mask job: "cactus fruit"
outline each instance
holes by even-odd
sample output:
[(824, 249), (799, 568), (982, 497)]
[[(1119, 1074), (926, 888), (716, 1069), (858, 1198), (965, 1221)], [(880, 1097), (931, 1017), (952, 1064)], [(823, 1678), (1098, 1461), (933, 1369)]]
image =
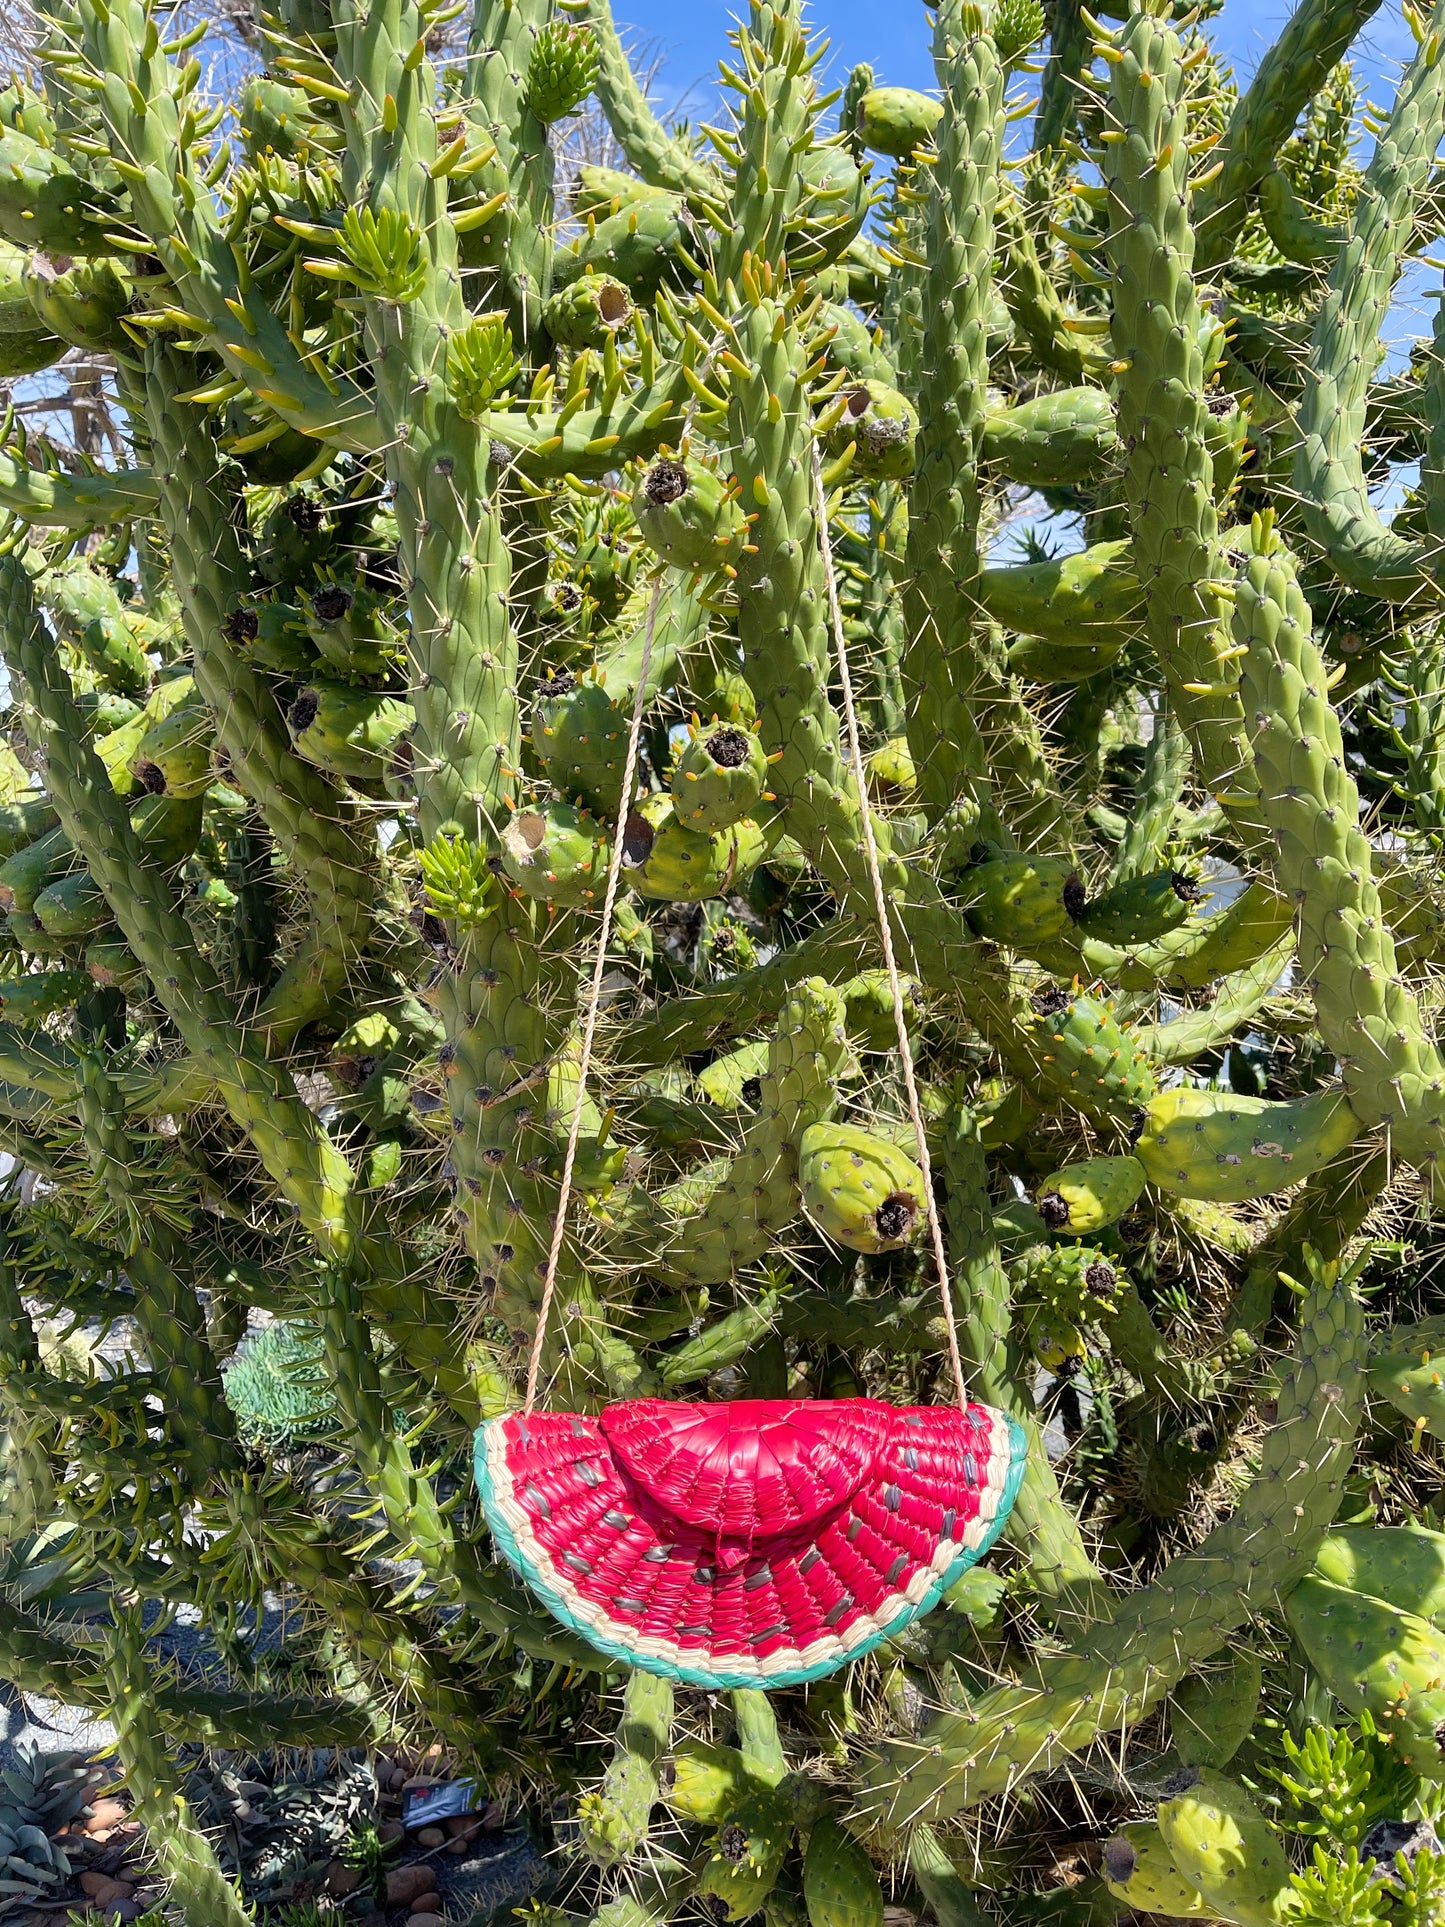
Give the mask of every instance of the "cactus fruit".
[(824, 445), (833, 456), (848, 454), (859, 475), (895, 480), (907, 477), (914, 466), (917, 415), (904, 396), (880, 381), (869, 378), (842, 389), (824, 420)]
[(1206, 1769), (1188, 1767), (1178, 1777), (1179, 1784), (1159, 1806), (1156, 1821), (1166, 1849), (1181, 1877), (1203, 1894), (1206, 1919), (1210, 1908), (1242, 1927), (1279, 1927), (1294, 1916), (1297, 1901), (1289, 1880), (1289, 1864), (1264, 1816), (1241, 1786)]
[(621, 799), (621, 784), (625, 761), (628, 718), (597, 681), (564, 671), (546, 678), (538, 695), (532, 733), (534, 747), (549, 779), (565, 798), (614, 819)]
[(1152, 943), (1185, 923), (1203, 895), (1195, 881), (1180, 871), (1168, 870), (1122, 881), (1090, 901), (1077, 922), (1079, 935), (1120, 947)]
[(696, 1893), (706, 1910), (717, 1920), (743, 1921), (757, 1912), (777, 1882), (792, 1837), (793, 1817), (790, 1801), (780, 1789), (764, 1787), (746, 1795), (726, 1815), (711, 1840), (697, 1880)]
[(717, 1826), (738, 1804), (753, 1782), (743, 1756), (737, 1748), (689, 1741), (680, 1743), (672, 1753), (670, 1782), (665, 1784), (663, 1796), (667, 1804), (683, 1818), (704, 1826)]
[(727, 829), (755, 812), (763, 799), (769, 761), (756, 735), (729, 723), (694, 731), (675, 763), (670, 781), (674, 816), (687, 829), (707, 835)]
[(912, 89), (893, 86), (867, 88), (856, 104), (854, 125), (861, 143), (877, 153), (896, 158), (908, 158), (917, 147), (931, 140), (943, 111), (939, 102)]
[(1086, 907), (1086, 890), (1076, 871), (1064, 860), (1023, 857), (990, 858), (968, 870), (962, 880), (969, 923), (981, 935), (996, 942), (1024, 948), (1067, 935)]
[(397, 754), (415, 719), (410, 705), (379, 692), (315, 678), (291, 701), (285, 716), (297, 753), (321, 770), (375, 793), (383, 791), (395, 768)]
[(566, 804), (553, 804), (544, 811), (527, 811), (511, 819), (502, 835), (502, 861), (506, 874), (527, 896), (568, 908), (586, 907), (599, 896), (605, 881), (608, 845), (605, 833), (595, 818)]
[(1132, 1157), (1099, 1157), (1066, 1166), (1043, 1180), (1037, 1188), (1037, 1204), (1041, 1217), (1051, 1231), (1085, 1237), (1115, 1222), (1136, 1204), (1147, 1182), (1144, 1168)]
[(1041, 1079), (1053, 1089), (1066, 1093), (1080, 1108), (1096, 1115), (1132, 1119), (1139, 1107), (1154, 1102), (1155, 1078), (1153, 1066), (1136, 1038), (1117, 1022), (1112, 1006), (1091, 995), (1069, 995), (1058, 989), (1039, 992), (1033, 1000), (1035, 1054)]
[(901, 1150), (857, 1127), (843, 1124), (816, 1124), (804, 1132), (799, 1147), (799, 1174), (804, 1210), (823, 1233), (851, 1249), (867, 1253), (898, 1249), (920, 1231), (924, 1212), (923, 1177), (915, 1164)]
[(746, 532), (746, 518), (728, 487), (714, 470), (692, 462), (664, 457), (652, 463), (640, 477), (631, 502), (640, 532), (661, 559), (678, 568), (712, 570), (737, 560)]
[(698, 902), (725, 895), (750, 874), (764, 856), (764, 836), (756, 823), (744, 818), (711, 835), (690, 828), (676, 818), (669, 797), (656, 797), (629, 819), (625, 848), (632, 884), (642, 896), (682, 902)]
[(543, 308), (543, 321), (550, 335), (560, 345), (574, 348), (599, 347), (629, 324), (633, 313), (633, 305), (626, 289), (621, 283), (605, 275), (587, 274), (550, 298)]

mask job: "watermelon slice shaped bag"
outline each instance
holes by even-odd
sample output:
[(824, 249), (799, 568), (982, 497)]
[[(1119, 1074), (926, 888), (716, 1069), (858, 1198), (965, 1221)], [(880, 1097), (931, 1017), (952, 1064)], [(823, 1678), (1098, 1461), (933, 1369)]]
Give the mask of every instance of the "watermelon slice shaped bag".
[[(639, 1670), (714, 1689), (783, 1687), (822, 1677), (861, 1655), (932, 1607), (944, 1590), (991, 1547), (1009, 1514), (1025, 1469), (1025, 1435), (1005, 1413), (967, 1401), (943, 1243), (929, 1181), (923, 1190), (960, 1404), (952, 1407), (896, 1407), (868, 1398), (701, 1403), (640, 1399), (609, 1406), (597, 1416), (535, 1411), (540, 1362), (562, 1240), (630, 799), (659, 590), (650, 604), (590, 994), (585, 1012), (575, 1105), (522, 1410), (487, 1421), (476, 1434), (475, 1473), (485, 1515), (497, 1548), (554, 1616), (602, 1652)], [(877, 858), (829, 550), (823, 544), (852, 761), (899, 1034), (899, 1052), (926, 1181), (929, 1161)]]

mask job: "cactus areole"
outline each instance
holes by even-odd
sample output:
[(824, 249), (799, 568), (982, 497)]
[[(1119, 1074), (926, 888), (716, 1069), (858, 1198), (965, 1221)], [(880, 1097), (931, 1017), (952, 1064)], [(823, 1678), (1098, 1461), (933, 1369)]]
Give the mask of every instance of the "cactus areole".
[(941, 1593), (989, 1550), (1007, 1519), (1025, 1469), (1025, 1434), (1007, 1415), (984, 1406), (903, 1409), (859, 1397), (835, 1401), (751, 1400), (709, 1404), (643, 1399), (609, 1406), (596, 1419), (569, 1413), (510, 1414), (487, 1422), (476, 1434), (476, 1476), (493, 1538), (511, 1564), (556, 1617), (597, 1647), (639, 1669), (708, 1688), (779, 1687), (820, 1678), (876, 1646), (934, 1606)]

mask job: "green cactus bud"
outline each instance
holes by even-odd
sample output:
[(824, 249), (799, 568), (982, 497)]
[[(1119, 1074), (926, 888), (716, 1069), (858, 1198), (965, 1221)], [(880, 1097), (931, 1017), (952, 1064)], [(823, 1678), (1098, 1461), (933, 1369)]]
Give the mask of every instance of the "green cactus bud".
[(1133, 1035), (1118, 1023), (1112, 1006), (1088, 995), (1071, 996), (1053, 987), (1036, 995), (1033, 1004), (1038, 1074), (1045, 1085), (1094, 1115), (1134, 1120), (1138, 1107), (1153, 1100), (1155, 1089), (1154, 1068)]
[(1041, 0), (999, 0), (993, 23), (993, 33), (1000, 61), (1006, 68), (1016, 66), (1037, 42), (1045, 31), (1046, 15)]
[(604, 219), (632, 207), (653, 201), (675, 206), (677, 197), (666, 188), (608, 166), (585, 162), (577, 168), (577, 178), (572, 197), (572, 211), (577, 219), (584, 222), (590, 217)]
[(1110, 1892), (1135, 1910), (1174, 1919), (1208, 1918), (1211, 1912), (1199, 1890), (1186, 1880), (1175, 1866), (1156, 1821), (1136, 1821), (1125, 1824), (1103, 1845), (1103, 1877)]
[(543, 810), (528, 811), (512, 818), (503, 831), (501, 842), (503, 867), (508, 877), (529, 897), (576, 909), (600, 902), (606, 876), (608, 853), (606, 834), (597, 819), (564, 803), (552, 803)]
[(825, 1816), (813, 1825), (804, 1862), (803, 1889), (809, 1927), (883, 1927), (884, 1899), (876, 1871), (864, 1847), (833, 1818)]
[(907, 159), (918, 146), (932, 140), (943, 110), (939, 101), (908, 87), (870, 87), (857, 103), (855, 126), (862, 144), (873, 151), (895, 158)]
[(746, 1794), (717, 1829), (698, 1877), (696, 1893), (714, 1919), (743, 1921), (758, 1911), (778, 1879), (791, 1840), (793, 1824), (791, 1805), (784, 1793), (773, 1787)]
[(104, 257), (77, 261), (63, 271), (49, 256), (37, 251), (27, 259), (23, 285), (33, 313), (47, 330), (69, 345), (93, 353), (123, 352), (131, 343), (119, 321), (134, 301), (134, 286), (118, 262)]
[(1445, 1534), (1413, 1525), (1405, 1527), (1338, 1528), (1327, 1533), (1319, 1546), (1314, 1569), (1318, 1576), (1338, 1587), (1368, 1595), (1439, 1625), (1445, 1624)]
[(1209, 1907), (1243, 1927), (1281, 1927), (1297, 1910), (1288, 1861), (1263, 1815), (1240, 1786), (1205, 1769), (1187, 1768), (1179, 1777), (1180, 1787), (1158, 1806), (1158, 1825), (1167, 1851), (1183, 1879), (1200, 1891)]
[(1183, 872), (1170, 869), (1124, 880), (1090, 901), (1078, 922), (1078, 935), (1121, 947), (1152, 943), (1185, 923), (1204, 895), (1197, 884)]
[(1133, 1149), (1151, 1184), (1183, 1196), (1223, 1203), (1242, 1202), (1271, 1194), (1310, 1177), (1357, 1139), (1361, 1126), (1342, 1091), (1328, 1088), (1299, 1099), (1279, 1102), (1184, 1086), (1149, 1098), (1143, 1108), (1142, 1129)]
[(48, 936), (67, 943), (89, 938), (112, 922), (110, 908), (104, 893), (84, 869), (52, 882), (36, 895), (31, 911)]
[(0, 978), (0, 1019), (25, 1026), (40, 1024), (48, 1017), (71, 1008), (91, 988), (91, 981), (85, 972), (68, 969), (41, 972), (24, 976)]
[(27, 915), (32, 912), (36, 897), (48, 884), (71, 868), (74, 861), (71, 842), (62, 829), (56, 827), (15, 852), (0, 867), (0, 911)]
[(635, 301), (649, 302), (665, 284), (678, 284), (691, 280), (695, 272), (688, 249), (697, 245), (680, 198), (669, 195), (636, 203), (591, 226), (588, 232), (557, 251), (554, 260), (554, 288), (565, 289), (590, 270), (613, 277), (628, 290)]
[(553, 340), (560, 345), (573, 348), (599, 347), (630, 325), (634, 311), (631, 298), (622, 284), (606, 275), (593, 273), (583, 275), (548, 300), (543, 306), (543, 323)]
[(1096, 1157), (1063, 1167), (1040, 1182), (1037, 1191), (1037, 1207), (1047, 1227), (1054, 1232), (1085, 1237), (1115, 1222), (1136, 1204), (1146, 1184), (1145, 1170), (1134, 1157)]
[(766, 846), (758, 825), (746, 818), (711, 836), (696, 832), (675, 819), (670, 796), (656, 796), (644, 800), (628, 821), (625, 861), (630, 882), (641, 895), (676, 902), (698, 902), (727, 894), (758, 865)]
[(820, 1123), (806, 1129), (799, 1144), (799, 1176), (804, 1210), (822, 1233), (851, 1249), (870, 1254), (900, 1248), (918, 1233), (924, 1220), (924, 1182), (918, 1167), (900, 1149), (854, 1125)]
[(316, 678), (294, 698), (287, 711), (287, 722), (297, 753), (322, 770), (375, 792), (384, 790), (416, 718), (411, 705), (382, 693)]
[(613, 821), (620, 805), (630, 717), (608, 697), (600, 681), (561, 670), (549, 676), (539, 689), (532, 728), (532, 743), (550, 781), (563, 797), (578, 801)]
[(1124, 1282), (1104, 1252), (1089, 1244), (1030, 1247), (1009, 1269), (1019, 1303), (1044, 1307), (1058, 1328), (1075, 1327), (1112, 1315)]
[(533, 42), (526, 75), (524, 94), (528, 110), (545, 125), (558, 121), (575, 111), (592, 91), (598, 72), (598, 52), (591, 28), (557, 19), (540, 28)]
[(1231, 1653), (1225, 1663), (1189, 1675), (1171, 1695), (1171, 1735), (1176, 1753), (1187, 1766), (1219, 1770), (1231, 1760), (1254, 1728), (1262, 1689), (1263, 1669), (1259, 1655), (1245, 1647)]
[(138, 784), (151, 795), (184, 799), (202, 795), (214, 778), (210, 759), (215, 742), (214, 724), (208, 706), (198, 698), (175, 705), (161, 718), (152, 722), (141, 738), (129, 767)]
[(884, 479), (904, 479), (913, 472), (918, 424), (916, 412), (906, 398), (879, 380), (865, 379), (846, 386), (829, 406), (818, 422), (824, 446), (830, 455), (838, 458), (851, 450), (853, 471), (862, 476)]
[(642, 475), (633, 493), (632, 505), (639, 529), (650, 547), (665, 561), (678, 568), (715, 569), (738, 559), (746, 534), (747, 523), (734, 495), (715, 470), (695, 462), (662, 458), (652, 464)]
[(731, 724), (694, 730), (678, 758), (669, 779), (675, 818), (689, 829), (706, 835), (723, 830), (753, 814), (764, 797), (769, 760), (756, 734)]
[(1021, 856), (995, 858), (973, 865), (963, 876), (964, 904), (970, 925), (983, 937), (1019, 948), (1045, 943), (1069, 933), (1087, 903), (1085, 887), (1073, 867), (1064, 860), (1041, 857)]
[(86, 623), (80, 634), (79, 643), (88, 663), (112, 689), (127, 697), (145, 699), (150, 687), (153, 671), (145, 653), (152, 640), (144, 619), (126, 613), (98, 615)]
[(460, 413), (468, 419), (480, 421), (513, 384), (522, 369), (504, 313), (486, 313), (474, 315), (447, 340), (446, 384)]

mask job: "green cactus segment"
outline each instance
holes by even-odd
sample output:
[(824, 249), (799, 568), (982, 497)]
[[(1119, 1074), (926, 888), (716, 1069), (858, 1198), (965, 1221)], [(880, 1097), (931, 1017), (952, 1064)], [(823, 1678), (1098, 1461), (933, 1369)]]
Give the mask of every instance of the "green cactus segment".
[(1309, 612), (1290, 561), (1263, 519), (1252, 527), (1250, 552), (1239, 578), (1234, 635), (1244, 654), (1242, 683), (1261, 782), (1261, 802), (1277, 844), (1280, 884), (1297, 904), (1301, 968), (1313, 987), (1322, 1035), (1339, 1060), (1353, 1106), (1364, 1124), (1388, 1123), (1396, 1150), (1409, 1160), (1434, 1162), (1445, 1126), (1445, 1063), (1428, 1036), (1417, 1001), (1400, 979), (1392, 936), (1372, 874), (1370, 843), (1359, 826), (1360, 794), (1345, 762), (1340, 722), (1328, 696), (1328, 671), (1312, 638)]
[(1194, 746), (1200, 778), (1218, 795), (1247, 782), (1250, 760), (1241, 707), (1221, 628), (1221, 574), (1200, 306), (1192, 274), (1195, 242), (1188, 211), (1189, 135), (1184, 99), (1187, 77), (1175, 31), (1153, 13), (1141, 10), (1110, 37), (1108, 107), (1120, 137), (1107, 142), (1101, 164), (1109, 194), (1112, 341), (1118, 364), (1118, 433), (1128, 452), (1123, 479), (1133, 539), (1134, 571), (1144, 596), (1144, 630), (1155, 652), (1174, 710)]
[(792, 1806), (781, 1789), (765, 1788), (745, 1796), (729, 1813), (714, 1835), (697, 1883), (697, 1895), (717, 1920), (742, 1921), (757, 1913), (777, 1882), (793, 1834)]
[(925, 1211), (924, 1182), (918, 1167), (899, 1148), (857, 1127), (844, 1124), (816, 1124), (804, 1131), (799, 1148), (799, 1175), (804, 1210), (822, 1233), (851, 1249), (867, 1253), (898, 1249), (921, 1231)]
[(763, 799), (768, 774), (768, 758), (757, 735), (730, 723), (695, 731), (675, 763), (670, 781), (675, 818), (688, 829), (708, 835), (725, 830), (755, 813)]
[(1143, 625), (1144, 599), (1138, 579), (1130, 567), (1131, 543), (1124, 540), (1097, 544), (1057, 560), (982, 569), (978, 579), (978, 598), (985, 613), (1004, 628), (1063, 647), (1096, 644), (1117, 646), (1120, 631)]
[(1219, 1770), (1231, 1760), (1254, 1729), (1262, 1689), (1263, 1671), (1259, 1655), (1246, 1648), (1233, 1653), (1225, 1663), (1185, 1678), (1171, 1697), (1171, 1735), (1175, 1751), (1186, 1766)]
[(815, 1823), (810, 1834), (803, 1868), (803, 1892), (809, 1927), (883, 1927), (884, 1899), (874, 1866), (860, 1843), (827, 1815)]
[(1420, 1527), (1343, 1528), (1327, 1534), (1319, 1547), (1314, 1568), (1317, 1575), (1337, 1588), (1367, 1595), (1441, 1626), (1445, 1618), (1445, 1535)]
[(1278, 1927), (1293, 1917), (1297, 1907), (1288, 1860), (1264, 1816), (1242, 1787), (1207, 1769), (1187, 1768), (1180, 1777), (1186, 1785), (1160, 1804), (1157, 1817), (1160, 1835), (1180, 1874), (1202, 1894), (1208, 1907), (1245, 1927)]
[(583, 15), (592, 29), (597, 56), (596, 90), (612, 129), (628, 161), (643, 181), (662, 188), (707, 196), (718, 190), (718, 181), (709, 168), (696, 159), (689, 143), (669, 135), (648, 105), (617, 34), (608, 0), (587, 0)]
[(90, 980), (85, 972), (62, 969), (13, 978), (0, 979), (0, 1014), (6, 1021), (23, 1025), (39, 1025), (48, 1017), (72, 1007), (89, 987)]
[(1036, 488), (1059, 488), (1095, 482), (1120, 453), (1113, 404), (1107, 393), (1100, 388), (1083, 387), (1054, 391), (1008, 409), (992, 412), (985, 417), (982, 453), (1009, 481)]
[(1426, 1619), (1380, 1599), (1351, 1591), (1310, 1573), (1291, 1591), (1284, 1605), (1290, 1629), (1314, 1670), (1334, 1695), (1353, 1711), (1369, 1710), (1381, 1736), (1417, 1774), (1430, 1781), (1445, 1780), (1445, 1753), (1439, 1731), (1445, 1724), (1445, 1637)]
[(647, 1841), (651, 1813), (660, 1796), (659, 1764), (668, 1751), (674, 1708), (673, 1682), (650, 1674), (633, 1672), (628, 1677), (614, 1755), (597, 1793), (585, 1796), (580, 1811), (584, 1837), (592, 1857), (605, 1866), (634, 1856)]
[(1147, 1181), (1143, 1167), (1134, 1157), (1096, 1157), (1063, 1167), (1041, 1181), (1037, 1189), (1038, 1207), (1049, 1229), (1085, 1237), (1117, 1221), (1138, 1202)]
[(1125, 879), (1091, 900), (1077, 920), (1077, 935), (1122, 948), (1153, 943), (1186, 923), (1204, 895), (1195, 882), (1184, 873), (1170, 869)]
[(746, 536), (746, 519), (734, 495), (716, 471), (693, 462), (661, 458), (644, 471), (633, 494), (633, 511), (644, 538), (663, 561), (681, 569), (714, 570), (737, 560)]
[(1152, 1706), (1196, 1663), (1221, 1647), (1252, 1610), (1300, 1574), (1336, 1512), (1358, 1425), (1364, 1351), (1362, 1315), (1350, 1283), (1329, 1272), (1304, 1303), (1301, 1346), (1282, 1375), (1277, 1424), (1262, 1443), (1259, 1472), (1228, 1519), (1195, 1550), (1168, 1563), (1154, 1581), (1116, 1603), (1103, 1623), (1078, 1635), (1065, 1654), (1037, 1662), (1028, 1681), (976, 1696), (967, 1714), (945, 1713), (926, 1726), (921, 1740), (880, 1748), (865, 1762), (857, 1797), (861, 1814), (882, 1829), (942, 1819), (1008, 1788), (1019, 1772), (1063, 1759)]
[(1445, 1433), (1445, 1385), (1439, 1367), (1428, 1352), (1421, 1363), (1412, 1358), (1383, 1358), (1371, 1367), (1370, 1382), (1372, 1393), (1387, 1401), (1412, 1423), (1417, 1434), (1426, 1433), (1438, 1437)]
[(977, 537), (988, 376), (988, 326), (993, 298), (994, 214), (998, 199), (1004, 128), (1004, 75), (984, 10), (949, 0), (936, 14), (932, 49), (943, 98), (926, 203), (926, 256), (915, 398), (920, 426), (910, 505), (904, 603), (907, 641), (900, 672), (910, 710), (908, 732), (925, 809), (935, 817), (963, 797), (987, 820), (993, 809), (988, 723), (996, 723), (1010, 755), (1029, 740), (1006, 727), (1021, 720), (1013, 693), (984, 654), (976, 634), (980, 557)]
[(1425, 38), (1404, 74), (1389, 121), (1382, 130), (1361, 186), (1346, 246), (1335, 256), (1314, 327), (1297, 418), (1299, 434), (1294, 479), (1306, 526), (1342, 579), (1375, 595), (1403, 601), (1417, 594), (1432, 566), (1433, 549), (1388, 530), (1370, 501), (1362, 461), (1367, 389), (1379, 352), (1378, 341), (1413, 228), (1417, 199), (1426, 182), (1445, 126), (1445, 78), (1434, 37), (1441, 29), (1438, 7)]
[(1328, 1088), (1296, 1100), (1272, 1101), (1182, 1086), (1153, 1097), (1143, 1107), (1142, 1127), (1133, 1150), (1150, 1183), (1170, 1193), (1220, 1203), (1243, 1202), (1278, 1192), (1315, 1175), (1357, 1139), (1363, 1127), (1343, 1091)]
[(1199, 239), (1199, 265), (1206, 270), (1227, 258), (1246, 220), (1250, 192), (1274, 171), (1279, 149), (1294, 130), (1302, 111), (1379, 7), (1379, 0), (1301, 0), (1277, 40), (1261, 57), (1250, 85), (1233, 106), (1219, 149), (1223, 164), (1218, 175), (1197, 193), (1194, 220)]
[(981, 936), (1022, 949), (1050, 942), (1071, 932), (1087, 901), (1084, 885), (1071, 865), (1061, 860), (1020, 856), (994, 858), (969, 868), (963, 880), (968, 921)]
[(722, 1282), (739, 1266), (765, 1256), (774, 1238), (797, 1215), (799, 1144), (808, 1127), (830, 1119), (835, 1103), (835, 1082), (848, 1059), (844, 1005), (838, 993), (816, 978), (796, 988), (781, 1011), (760, 1082), (755, 1120), (748, 1131), (742, 1152), (725, 1167), (701, 1212), (680, 1220), (665, 1238), (655, 1266), (666, 1275), (699, 1283)]
[(1102, 1859), (1103, 1876), (1109, 1892), (1135, 1910), (1172, 1919), (1208, 1919), (1211, 1913), (1200, 1891), (1176, 1867), (1156, 1821), (1130, 1821), (1104, 1843)]

